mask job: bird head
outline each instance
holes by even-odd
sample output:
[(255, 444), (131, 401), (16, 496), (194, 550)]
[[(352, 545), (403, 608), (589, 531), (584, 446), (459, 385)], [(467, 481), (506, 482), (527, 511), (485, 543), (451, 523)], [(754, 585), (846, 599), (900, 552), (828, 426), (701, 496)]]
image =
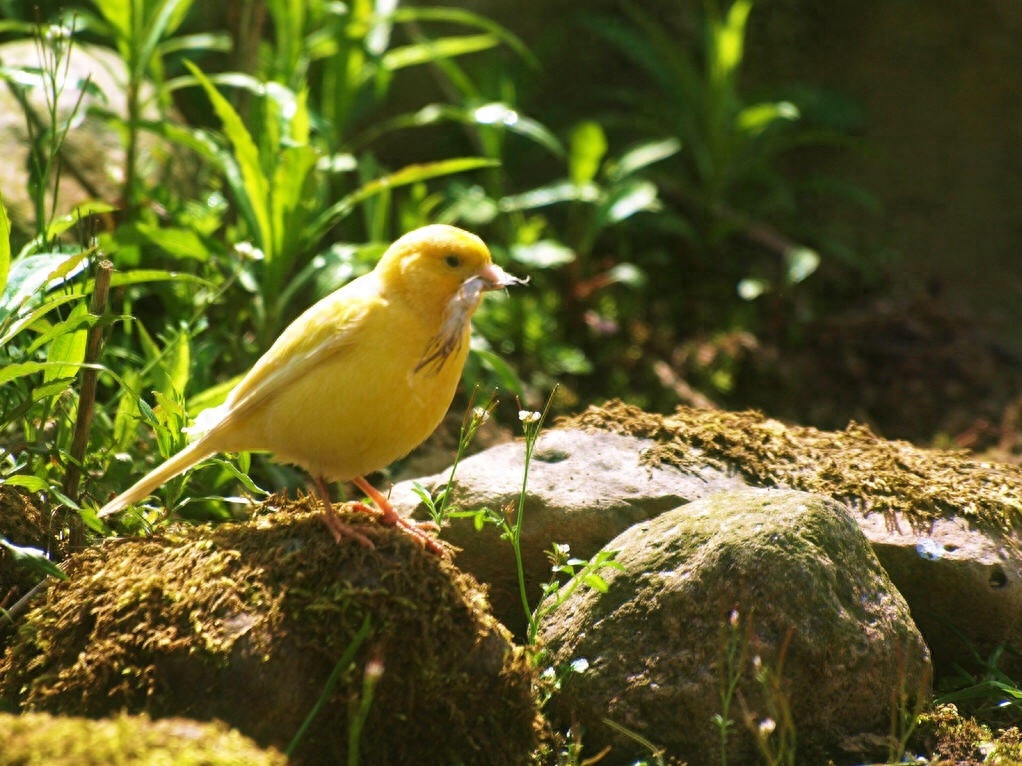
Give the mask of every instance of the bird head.
[(376, 269), (386, 293), (401, 296), (423, 312), (435, 313), (438, 320), (449, 314), (452, 301), (457, 301), (467, 320), (478, 306), (483, 292), (525, 282), (509, 274), (493, 263), (489, 250), (478, 236), (453, 226), (436, 224), (419, 228), (397, 239), (383, 256)]
[(425, 368), (439, 370), (453, 351), (466, 341), (469, 322), (485, 291), (501, 289), (525, 281), (511, 275), (493, 263), (489, 250), (479, 237), (456, 227), (438, 224), (419, 228), (398, 239), (386, 252), (376, 268), (384, 294), (403, 301), (414, 308), (416, 313), (434, 323), (435, 333), (425, 348), (417, 370)]

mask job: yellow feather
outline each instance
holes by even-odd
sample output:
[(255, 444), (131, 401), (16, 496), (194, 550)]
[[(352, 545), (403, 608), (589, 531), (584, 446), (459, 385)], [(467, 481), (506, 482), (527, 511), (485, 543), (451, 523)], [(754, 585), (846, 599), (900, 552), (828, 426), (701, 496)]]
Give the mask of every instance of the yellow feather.
[(451, 403), (468, 353), (470, 321), (484, 290), (501, 288), (519, 282), (495, 266), (484, 243), (474, 235), (451, 226), (431, 225), (406, 234), (389, 248), (373, 272), (351, 282), (315, 304), (293, 322), (231, 392), (221, 407), (200, 414), (198, 421), (206, 433), (99, 510), (99, 516), (107, 516), (149, 495), (156, 487), (217, 452), (270, 451), (278, 461), (296, 464), (318, 478), (349, 480), (381, 468), (411, 451), (436, 428)]

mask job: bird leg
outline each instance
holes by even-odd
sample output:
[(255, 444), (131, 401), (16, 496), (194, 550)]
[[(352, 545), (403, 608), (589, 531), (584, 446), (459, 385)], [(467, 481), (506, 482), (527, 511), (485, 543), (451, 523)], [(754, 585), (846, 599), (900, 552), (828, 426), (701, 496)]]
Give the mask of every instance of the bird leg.
[(362, 532), (357, 529), (355, 525), (343, 523), (334, 511), (327, 485), (322, 476), (314, 476), (313, 480), (317, 493), (323, 504), (323, 513), (320, 517), (333, 536), (336, 542), (340, 543), (345, 537), (351, 537), (362, 545), (371, 549), (375, 548), (374, 543)]
[[(402, 516), (395, 510), (386, 497), (375, 488), (363, 477), (359, 476), (352, 479), (353, 483), (372, 500), (384, 524), (401, 528), (413, 536), (429, 550), (434, 553), (441, 556), (445, 555), (444, 550), (436, 539), (427, 534), (425, 529), (434, 525), (428, 523), (421, 525)], [(363, 505), (364, 510), (373, 511), (367, 506)]]

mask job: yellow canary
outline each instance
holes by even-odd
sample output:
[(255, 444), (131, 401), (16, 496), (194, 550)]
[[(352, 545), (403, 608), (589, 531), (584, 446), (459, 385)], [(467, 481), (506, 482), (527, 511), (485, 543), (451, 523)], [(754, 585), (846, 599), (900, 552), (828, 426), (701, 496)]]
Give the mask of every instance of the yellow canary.
[(332, 512), (325, 481), (352, 481), (377, 504), (384, 522), (404, 527), (436, 551), (437, 543), (392, 510), (387, 500), (362, 477), (409, 453), (432, 433), (450, 406), (469, 350), (470, 320), (485, 292), (524, 282), (495, 265), (485, 244), (476, 236), (453, 226), (433, 225), (414, 230), (392, 243), (374, 270), (320, 300), (291, 323), (219, 406), (200, 413), (193, 429), (202, 435), (100, 509), (102, 518), (148, 496), (157, 487), (208, 457), (220, 452), (269, 451), (276, 460), (300, 466), (311, 475), (325, 506), (324, 520), (339, 541), (345, 534), (371, 545), (364, 535), (341, 522)]

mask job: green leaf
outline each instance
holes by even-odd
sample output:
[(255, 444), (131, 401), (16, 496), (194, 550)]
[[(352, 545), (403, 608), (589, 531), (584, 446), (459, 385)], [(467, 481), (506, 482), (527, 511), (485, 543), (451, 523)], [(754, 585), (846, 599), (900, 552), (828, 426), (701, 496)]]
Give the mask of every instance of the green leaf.
[(569, 181), (560, 181), (530, 190), (517, 195), (506, 196), (499, 201), (499, 206), (502, 212), (513, 212), (533, 209), (566, 202), (595, 202), (599, 199), (600, 191), (599, 187), (594, 184), (577, 185)]
[[(0, 338), (0, 349), (21, 332), (34, 324), (53, 309), (79, 299), (84, 295), (90, 294), (94, 289), (94, 279), (82, 284), (71, 285), (58, 294), (47, 295), (42, 303), (27, 313), (20, 314), (4, 328), (5, 313), (4, 309), (5, 303), (0, 298), (0, 329), (5, 329)], [(157, 281), (172, 281), (180, 283), (192, 283), (206, 287), (213, 287), (210, 282), (194, 275), (158, 270), (135, 270), (127, 272), (114, 272), (111, 278), (111, 287), (121, 287)], [(20, 258), (15, 261), (15, 266), (24, 259)]]
[(504, 27), (485, 17), (464, 9), (449, 7), (422, 7), (406, 6), (396, 10), (392, 17), (398, 22), (415, 21), (438, 21), (477, 27), (485, 30), (498, 38), (531, 66), (538, 69), (541, 65), (521, 40)]
[(48, 283), (58, 281), (60, 275), (65, 276), (75, 268), (82, 267), (82, 261), (78, 254), (71, 256), (61, 253), (43, 253), (34, 255), (22, 256), (15, 259), (10, 267), (6, 288), (0, 296), (0, 321), (8, 315), (17, 313), (22, 307), (28, 304), (34, 299), (38, 300)]
[(11, 223), (7, 213), (6, 207), (3, 203), (2, 196), (0, 196), (0, 295), (4, 294), (7, 282), (11, 258), (11, 247), (10, 243), (11, 229)]
[(0, 370), (0, 386), (17, 378), (29, 376), (45, 370), (47, 366), (45, 362), (22, 362), (5, 364)]
[(187, 412), (196, 414), (206, 409), (218, 406), (224, 402), (228, 393), (243, 379), (245, 372), (221, 383), (215, 385), (197, 394), (189, 399), (187, 403)]
[(811, 248), (799, 246), (790, 248), (783, 253), (787, 265), (786, 276), (788, 283), (793, 285), (802, 282), (817, 270), (821, 260), (819, 254)]
[(564, 155), (564, 149), (554, 134), (539, 122), (523, 115), (506, 104), (498, 102), (493, 102), (469, 111), (472, 119), (478, 124), (485, 125), (497, 125), (511, 132), (529, 139), (542, 146), (556, 156), (560, 157)]
[(52, 243), (72, 227), (78, 225), (82, 220), (94, 215), (100, 215), (117, 211), (118, 207), (109, 203), (98, 201), (87, 201), (76, 206), (68, 213), (55, 219), (48, 225), (44, 234), (32, 240), (22, 248), (20, 255), (26, 255), (46, 243)]
[(49, 483), (39, 476), (29, 474), (18, 474), (4, 478), (0, 484), (19, 487), (25, 489), (30, 492), (48, 492), (50, 489)]
[(489, 370), (497, 379), (498, 386), (511, 392), (520, 397), (524, 397), (524, 386), (515, 369), (500, 356), (486, 349), (474, 348), (471, 353), (479, 359), (483, 367)]
[(159, 363), (154, 371), (154, 384), (161, 394), (168, 396), (181, 395), (184, 391), (190, 377), (191, 348), (190, 339), (187, 332), (178, 332), (161, 351)]
[(799, 108), (787, 100), (779, 102), (770, 102), (751, 105), (741, 110), (737, 116), (737, 121), (739, 129), (751, 135), (758, 135), (775, 122), (779, 120), (795, 121), (800, 118)]
[(618, 283), (627, 285), (634, 288), (640, 288), (646, 285), (647, 281), (646, 275), (637, 265), (627, 262), (617, 264), (605, 273), (609, 283)]
[(185, 60), (185, 64), (204, 90), (221, 122), (225, 134), (233, 148), (233, 158), (240, 176), (233, 183), (235, 196), (239, 204), (250, 217), (250, 224), (254, 230), (252, 234), (259, 239), (258, 245), (269, 260), (275, 255), (269, 251), (273, 242), (271, 218), (268, 206), (270, 184), (264, 173), (258, 148), (239, 114), (206, 76), (191, 62)]
[(614, 188), (609, 198), (603, 203), (598, 217), (601, 225), (616, 223), (624, 220), (642, 211), (650, 211), (658, 209), (658, 193), (657, 188), (652, 182), (639, 179), (633, 179)]
[(310, 245), (318, 242), (333, 226), (352, 212), (356, 205), (377, 195), (398, 187), (416, 183), (435, 178), (473, 170), (481, 168), (498, 166), (499, 162), (487, 158), (471, 157), (463, 157), (422, 164), (409, 165), (393, 173), (378, 178), (369, 182), (343, 198), (323, 212), (309, 229), (307, 240)]
[(31, 547), (23, 547), (14, 545), (4, 538), (0, 538), (0, 546), (8, 551), (15, 563), (41, 575), (49, 575), (61, 580), (68, 579), (66, 574), (49, 559), (44, 551)]
[(510, 256), (516, 261), (532, 268), (556, 268), (572, 262), (576, 259), (576, 253), (569, 247), (555, 240), (540, 240), (531, 244), (515, 244), (510, 249)]
[(575, 185), (581, 186), (593, 181), (597, 174), (608, 147), (605, 134), (600, 124), (590, 121), (586, 121), (575, 127), (570, 136), (568, 162), (570, 178)]
[(737, 286), (737, 292), (740, 298), (747, 301), (751, 301), (770, 291), (770, 284), (764, 279), (750, 277), (740, 280)]
[[(50, 344), (47, 353), (47, 360), (49, 364), (44, 372), (43, 379), (43, 384), (63, 379), (75, 377), (80, 364), (84, 361), (88, 331), (84, 328), (70, 332), (64, 332), (56, 336)], [(64, 325), (69, 326), (76, 326), (83, 320), (87, 320), (89, 316), (88, 307), (82, 302), (74, 306)]]
[(165, 36), (172, 34), (180, 25), (186, 16), (193, 0), (163, 0), (155, 4), (155, 9), (147, 19), (142, 40), (132, 39), (130, 44), (137, 45), (135, 63), (134, 79), (141, 79), (150, 66), (157, 49), (159, 41)]
[(111, 448), (114, 453), (123, 452), (129, 449), (136, 440), (137, 427), (140, 414), (138, 403), (139, 398), (137, 393), (142, 383), (141, 375), (137, 370), (129, 369), (123, 375), (120, 398), (119, 398), (113, 424), (113, 441)]
[(491, 49), (500, 44), (498, 38), (490, 33), (464, 36), (452, 36), (394, 48), (383, 55), (381, 61), (384, 69), (392, 72), (400, 69), (432, 62), (441, 59), (446, 59)]
[(357, 146), (365, 145), (387, 133), (397, 130), (430, 125), (451, 121), (469, 125), (495, 126), (526, 138), (545, 148), (557, 157), (564, 157), (564, 149), (557, 137), (541, 123), (522, 114), (509, 105), (502, 102), (490, 102), (476, 107), (466, 107), (435, 103), (427, 104), (414, 113), (400, 115), (389, 120), (379, 122), (360, 136)]
[(174, 227), (164, 227), (140, 221), (119, 226), (115, 235), (118, 242), (128, 244), (147, 243), (158, 247), (174, 258), (193, 260), (204, 262), (209, 260), (211, 254), (208, 246), (193, 229)]
[(741, 64), (744, 54), (744, 45), (746, 22), (752, 7), (752, 0), (736, 0), (729, 9), (724, 25), (717, 30), (714, 68), (721, 78), (731, 78)]
[(617, 160), (608, 174), (608, 179), (614, 182), (623, 180), (640, 170), (677, 154), (682, 148), (681, 141), (675, 138), (664, 139), (646, 142), (628, 151)]

